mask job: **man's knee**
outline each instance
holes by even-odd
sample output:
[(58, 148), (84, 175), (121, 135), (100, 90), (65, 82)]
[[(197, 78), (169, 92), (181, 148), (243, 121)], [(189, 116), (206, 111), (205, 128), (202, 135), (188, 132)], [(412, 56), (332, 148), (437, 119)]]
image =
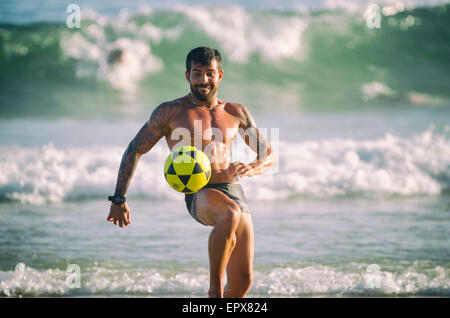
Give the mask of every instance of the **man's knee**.
[(235, 276), (232, 281), (227, 284), (227, 293), (228, 297), (245, 297), (246, 294), (250, 288), (253, 282), (253, 274), (250, 270), (250, 272), (241, 273), (241, 274)]
[(252, 272), (248, 272), (248, 273), (241, 274), (240, 277), (243, 286), (249, 288), (253, 282), (253, 274)]
[(224, 225), (228, 228), (234, 232), (239, 224), (240, 220), (240, 213), (241, 215), (240, 207), (236, 204), (229, 204), (224, 211), (221, 211), (220, 215), (217, 221)]

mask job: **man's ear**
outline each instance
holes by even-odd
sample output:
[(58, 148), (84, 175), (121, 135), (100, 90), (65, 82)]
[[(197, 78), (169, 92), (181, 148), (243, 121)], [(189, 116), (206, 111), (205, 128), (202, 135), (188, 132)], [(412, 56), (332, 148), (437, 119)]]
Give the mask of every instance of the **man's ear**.
[(224, 73), (223, 70), (219, 72), (219, 81), (221, 81)]
[(185, 76), (187, 81), (190, 82), (190, 75), (188, 71), (185, 71)]

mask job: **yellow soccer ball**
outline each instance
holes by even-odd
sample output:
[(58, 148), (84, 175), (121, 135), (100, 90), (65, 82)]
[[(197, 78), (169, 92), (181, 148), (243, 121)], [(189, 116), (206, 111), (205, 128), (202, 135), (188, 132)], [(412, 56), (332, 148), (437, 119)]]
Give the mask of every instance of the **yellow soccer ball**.
[(164, 165), (164, 174), (166, 180), (171, 187), (177, 191), (187, 194), (194, 193), (198, 191), (208, 183), (211, 175), (211, 167), (210, 162), (205, 153), (192, 146), (183, 146), (171, 152), (167, 158)]

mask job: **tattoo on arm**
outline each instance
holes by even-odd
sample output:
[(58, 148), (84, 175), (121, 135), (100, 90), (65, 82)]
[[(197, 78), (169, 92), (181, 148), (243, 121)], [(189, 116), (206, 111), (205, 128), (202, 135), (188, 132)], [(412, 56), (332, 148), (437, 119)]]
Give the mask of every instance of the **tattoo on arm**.
[(267, 151), (268, 147), (270, 147), (266, 139), (260, 132), (256, 126), (256, 124), (250, 113), (242, 106), (241, 113), (242, 119), (242, 123), (239, 130), (241, 135), (244, 139), (246, 143), (251, 149), (257, 153), (257, 159), (264, 159), (267, 155)]
[(153, 112), (148, 122), (147, 121), (134, 138), (129, 144), (122, 157), (116, 184), (115, 195), (120, 195), (125, 196), (132, 177), (134, 173), (141, 155), (151, 150), (154, 145), (159, 141), (159, 139), (167, 134), (166, 119), (165, 112), (161, 104)]
[(256, 160), (250, 164), (253, 164), (255, 174), (259, 174), (263, 173), (269, 169), (274, 163), (274, 156), (272, 152), (272, 148), (266, 139), (260, 132), (256, 126), (255, 122), (248, 110), (244, 106), (241, 109), (241, 119), (242, 119), (239, 131), (241, 135), (244, 139), (246, 143), (252, 150), (256, 152), (257, 156)]

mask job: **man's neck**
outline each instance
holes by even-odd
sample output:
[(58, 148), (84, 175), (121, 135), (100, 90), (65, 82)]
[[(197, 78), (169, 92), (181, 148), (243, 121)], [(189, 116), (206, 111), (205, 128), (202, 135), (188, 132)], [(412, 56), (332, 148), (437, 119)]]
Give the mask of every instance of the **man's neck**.
[(191, 93), (190, 92), (188, 96), (190, 99), (195, 105), (200, 106), (207, 108), (213, 108), (219, 104), (219, 102), (217, 98), (217, 95), (214, 95), (210, 100), (206, 101), (201, 100), (197, 98)]

